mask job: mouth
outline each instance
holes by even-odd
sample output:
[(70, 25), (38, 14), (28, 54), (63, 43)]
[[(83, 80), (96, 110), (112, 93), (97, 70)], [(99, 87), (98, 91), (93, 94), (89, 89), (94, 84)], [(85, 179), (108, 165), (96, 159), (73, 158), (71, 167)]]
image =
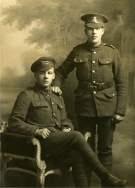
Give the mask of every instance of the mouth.
[(96, 39), (98, 37), (96, 36), (92, 36), (93, 39)]
[(46, 84), (50, 83), (49, 82), (45, 80), (46, 81), (42, 81)]

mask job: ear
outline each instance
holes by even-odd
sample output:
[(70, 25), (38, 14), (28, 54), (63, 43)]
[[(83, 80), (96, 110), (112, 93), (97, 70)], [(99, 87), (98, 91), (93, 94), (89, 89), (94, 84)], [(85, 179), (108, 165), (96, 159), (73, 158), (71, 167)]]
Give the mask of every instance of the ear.
[(105, 30), (104, 26), (102, 29), (102, 36), (104, 34)]
[(85, 27), (84, 31), (87, 36), (87, 29)]
[(37, 74), (35, 73), (34, 72), (34, 77), (37, 78)]
[(53, 75), (53, 80), (55, 77), (55, 72)]

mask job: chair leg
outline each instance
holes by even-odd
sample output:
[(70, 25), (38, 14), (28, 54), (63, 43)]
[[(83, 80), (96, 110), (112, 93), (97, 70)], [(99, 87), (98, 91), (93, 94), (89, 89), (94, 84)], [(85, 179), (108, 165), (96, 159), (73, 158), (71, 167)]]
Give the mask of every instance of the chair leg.
[(4, 180), (5, 178), (4, 179), (5, 175), (7, 168), (7, 162), (13, 159), (10, 158), (12, 157), (6, 156), (5, 157), (3, 153), (2, 155), (2, 168), (1, 177), (1, 181), (2, 187), (5, 187), (5, 182)]
[(2, 166), (1, 179), (1, 186), (4, 187), (5, 187), (4, 174), (5, 176), (6, 168), (6, 162), (5, 164), (4, 160), (2, 156)]
[(45, 171), (43, 170), (38, 170), (37, 175), (37, 187), (39, 187), (44, 188), (45, 182)]

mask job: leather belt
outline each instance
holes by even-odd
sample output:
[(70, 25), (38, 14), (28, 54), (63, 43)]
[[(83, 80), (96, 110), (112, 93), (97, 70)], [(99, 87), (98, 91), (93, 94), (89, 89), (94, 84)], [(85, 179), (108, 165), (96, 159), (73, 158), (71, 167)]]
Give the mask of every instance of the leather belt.
[(107, 89), (112, 87), (113, 85), (113, 80), (111, 80), (108, 82), (98, 83), (94, 84), (87, 82), (79, 82), (79, 87), (83, 88), (84, 89), (90, 90), (91, 91), (95, 90), (99, 91)]

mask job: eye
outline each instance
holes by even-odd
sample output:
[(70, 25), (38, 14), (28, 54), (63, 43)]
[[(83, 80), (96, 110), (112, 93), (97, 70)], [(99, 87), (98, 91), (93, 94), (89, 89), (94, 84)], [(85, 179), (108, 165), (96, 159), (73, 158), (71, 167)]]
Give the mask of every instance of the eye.
[(49, 71), (48, 74), (53, 74), (53, 72), (51, 71)]
[(39, 74), (42, 75), (45, 73), (40, 71)]

